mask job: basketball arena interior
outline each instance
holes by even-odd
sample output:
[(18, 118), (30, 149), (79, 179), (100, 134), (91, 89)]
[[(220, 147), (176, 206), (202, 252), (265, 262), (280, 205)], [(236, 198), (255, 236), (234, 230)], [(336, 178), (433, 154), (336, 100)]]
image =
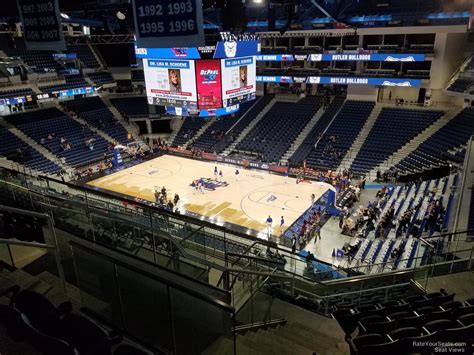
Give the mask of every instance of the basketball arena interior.
[(474, 353), (474, 0), (1, 0), (0, 7), (0, 355), (140, 355), (144, 354), (289, 355)]

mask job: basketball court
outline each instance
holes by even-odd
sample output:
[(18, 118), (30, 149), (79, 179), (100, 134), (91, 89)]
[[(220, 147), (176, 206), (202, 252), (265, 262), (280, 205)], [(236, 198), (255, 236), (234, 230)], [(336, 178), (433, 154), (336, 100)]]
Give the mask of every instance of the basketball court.
[[(225, 225), (231, 228), (235, 226), (244, 228), (246, 233), (267, 239), (268, 230), (265, 222), (269, 214), (273, 218), (272, 235), (281, 235), (280, 219), (283, 215), (285, 222), (283, 231), (293, 223), (311, 204), (311, 194), (315, 194), (316, 200), (329, 189), (329, 185), (317, 182), (296, 184), (296, 179), (260, 171), (239, 169), (238, 178), (235, 173), (237, 167), (216, 163), (198, 161), (169, 155), (165, 155), (124, 170), (97, 179), (87, 184), (91, 186), (133, 197), (138, 197), (153, 202), (155, 201), (155, 189), (161, 190), (164, 185), (167, 191), (168, 198), (173, 198), (175, 193), (179, 193), (180, 201), (177, 206), (180, 212), (195, 216), (219, 225)], [(192, 182), (198, 179), (205, 179), (209, 187), (201, 192), (191, 186)], [(223, 174), (223, 178), (216, 181), (214, 174), (215, 165)]]

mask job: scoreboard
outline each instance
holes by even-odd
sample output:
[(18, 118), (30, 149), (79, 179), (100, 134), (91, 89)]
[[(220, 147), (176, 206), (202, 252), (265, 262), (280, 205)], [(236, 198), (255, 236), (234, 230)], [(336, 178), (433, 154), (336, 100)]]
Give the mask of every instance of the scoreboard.
[(149, 104), (185, 109), (183, 110), (168, 110), (168, 112), (195, 112), (199, 115), (218, 114), (233, 112), (240, 103), (255, 99), (256, 95), (256, 56), (260, 51), (260, 42), (255, 40), (249, 41), (239, 41), (217, 42), (215, 46), (192, 48), (135, 48), (136, 56), (143, 59), (143, 64), (147, 97)]

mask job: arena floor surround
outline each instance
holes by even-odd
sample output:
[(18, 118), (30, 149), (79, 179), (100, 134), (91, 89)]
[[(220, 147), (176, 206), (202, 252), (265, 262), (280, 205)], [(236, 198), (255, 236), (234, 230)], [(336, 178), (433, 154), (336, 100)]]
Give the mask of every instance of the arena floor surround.
[[(230, 228), (237, 226), (239, 230), (245, 229), (247, 234), (266, 239), (268, 232), (266, 221), (269, 214), (272, 218), (273, 222), (271, 231), (273, 235), (279, 235), (297, 219), (311, 204), (311, 193), (317, 199), (328, 190), (329, 185), (317, 182), (296, 184), (296, 179), (260, 171), (239, 169), (234, 166), (194, 160), (169, 155), (165, 155), (108, 175), (89, 182), (88, 185), (97, 189), (115, 192), (130, 197), (137, 197), (154, 202), (156, 189), (166, 188), (168, 198), (173, 198), (175, 193), (181, 197), (177, 207), (181, 213), (198, 217), (219, 225), (225, 225)], [(191, 186), (192, 182), (199, 179), (208, 182), (208, 187), (199, 192)], [(214, 173), (215, 166), (223, 173), (223, 177), (216, 180)], [(281, 230), (280, 226), (281, 215), (286, 222)], [(240, 175), (235, 174), (237, 168)]]

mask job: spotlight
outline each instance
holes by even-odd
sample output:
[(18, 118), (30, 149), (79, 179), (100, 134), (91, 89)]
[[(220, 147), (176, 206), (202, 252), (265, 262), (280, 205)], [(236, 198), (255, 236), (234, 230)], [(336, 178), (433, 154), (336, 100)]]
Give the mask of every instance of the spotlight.
[(117, 11), (116, 13), (116, 17), (120, 20), (125, 20), (126, 16), (125, 13), (124, 13), (121, 11)]
[(64, 19), (70, 19), (69, 15), (68, 15), (64, 13), (60, 13), (60, 16)]

